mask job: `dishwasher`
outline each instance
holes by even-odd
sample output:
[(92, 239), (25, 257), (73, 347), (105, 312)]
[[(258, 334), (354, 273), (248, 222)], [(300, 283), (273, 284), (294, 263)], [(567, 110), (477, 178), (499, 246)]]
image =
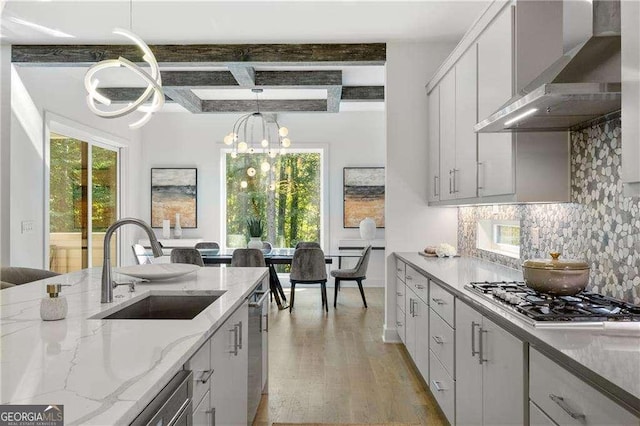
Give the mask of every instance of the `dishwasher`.
[(192, 372), (184, 370), (177, 373), (165, 387), (160, 391), (131, 424), (131, 426), (192, 426), (193, 413), (192, 412), (192, 396), (193, 392), (192, 385)]
[(268, 325), (269, 296), (270, 292), (268, 288), (268, 280), (264, 280), (254, 291), (248, 298), (249, 304), (248, 337), (248, 412), (247, 418), (249, 425), (253, 422), (263, 393), (267, 393), (266, 390), (268, 366), (267, 364), (268, 356), (268, 341), (267, 337)]

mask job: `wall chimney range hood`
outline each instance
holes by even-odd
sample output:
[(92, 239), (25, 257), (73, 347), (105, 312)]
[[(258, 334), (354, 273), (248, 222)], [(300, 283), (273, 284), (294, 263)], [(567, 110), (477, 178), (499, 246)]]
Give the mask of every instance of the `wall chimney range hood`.
[[(621, 109), (621, 63), (620, 0), (592, 0), (591, 7), (590, 37), (566, 53), (524, 88), (497, 111), (474, 126), (474, 130), (481, 133), (538, 131), (558, 131), (569, 130), (589, 121)], [(573, 19), (570, 14), (566, 19)]]

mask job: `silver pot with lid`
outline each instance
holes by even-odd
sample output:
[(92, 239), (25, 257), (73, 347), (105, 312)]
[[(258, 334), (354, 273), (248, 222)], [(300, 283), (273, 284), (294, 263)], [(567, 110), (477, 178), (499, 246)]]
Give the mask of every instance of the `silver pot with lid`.
[(584, 261), (571, 259), (560, 259), (560, 253), (556, 252), (550, 253), (551, 259), (534, 259), (526, 260), (522, 265), (525, 284), (529, 287), (539, 292), (557, 296), (575, 295), (585, 289), (589, 280), (589, 272), (590, 268), (588, 263)]

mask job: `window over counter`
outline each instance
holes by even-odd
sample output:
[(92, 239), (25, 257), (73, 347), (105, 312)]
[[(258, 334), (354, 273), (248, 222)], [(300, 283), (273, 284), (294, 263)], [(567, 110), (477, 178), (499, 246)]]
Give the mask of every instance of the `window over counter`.
[(300, 149), (288, 151), (273, 158), (261, 153), (245, 154), (238, 154), (234, 157), (231, 152), (224, 152), (223, 159), (224, 183), (226, 194), (223, 225), (227, 248), (246, 247), (248, 239), (247, 220), (251, 218), (261, 218), (263, 226), (262, 240), (270, 242), (274, 247), (294, 247), (298, 241), (321, 241), (323, 217), (323, 152), (319, 149)]
[(520, 246), (521, 242), (520, 235), (520, 221), (487, 219), (485, 220), (479, 220), (477, 224), (477, 237), (476, 248), (515, 258), (520, 258)]

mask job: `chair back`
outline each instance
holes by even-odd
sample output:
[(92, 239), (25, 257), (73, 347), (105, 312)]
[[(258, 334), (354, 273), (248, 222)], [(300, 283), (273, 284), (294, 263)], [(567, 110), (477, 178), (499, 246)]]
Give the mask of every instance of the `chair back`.
[(306, 248), (315, 248), (320, 249), (321, 247), (319, 243), (315, 242), (309, 242), (301, 241), (296, 244), (295, 249)]
[(193, 248), (176, 248), (171, 251), (171, 263), (179, 263), (192, 264), (200, 266), (204, 266), (204, 262), (200, 253), (197, 249)]
[(133, 243), (132, 248), (137, 264), (153, 264), (152, 257), (148, 255), (146, 250), (142, 245), (138, 244), (134, 244)]
[(324, 252), (318, 248), (297, 248), (294, 252), (291, 266), (290, 279), (296, 281), (319, 282), (326, 281), (327, 278)]
[(238, 248), (233, 251), (231, 265), (233, 267), (266, 267), (265, 257), (260, 249)]
[(358, 261), (355, 267), (355, 272), (354, 276), (361, 277), (365, 277), (368, 266), (370, 256), (372, 248), (369, 244), (363, 251), (362, 255)]
[(210, 242), (199, 242), (195, 244), (194, 248), (197, 249), (220, 249), (220, 246), (218, 242), (212, 242), (214, 241)]

